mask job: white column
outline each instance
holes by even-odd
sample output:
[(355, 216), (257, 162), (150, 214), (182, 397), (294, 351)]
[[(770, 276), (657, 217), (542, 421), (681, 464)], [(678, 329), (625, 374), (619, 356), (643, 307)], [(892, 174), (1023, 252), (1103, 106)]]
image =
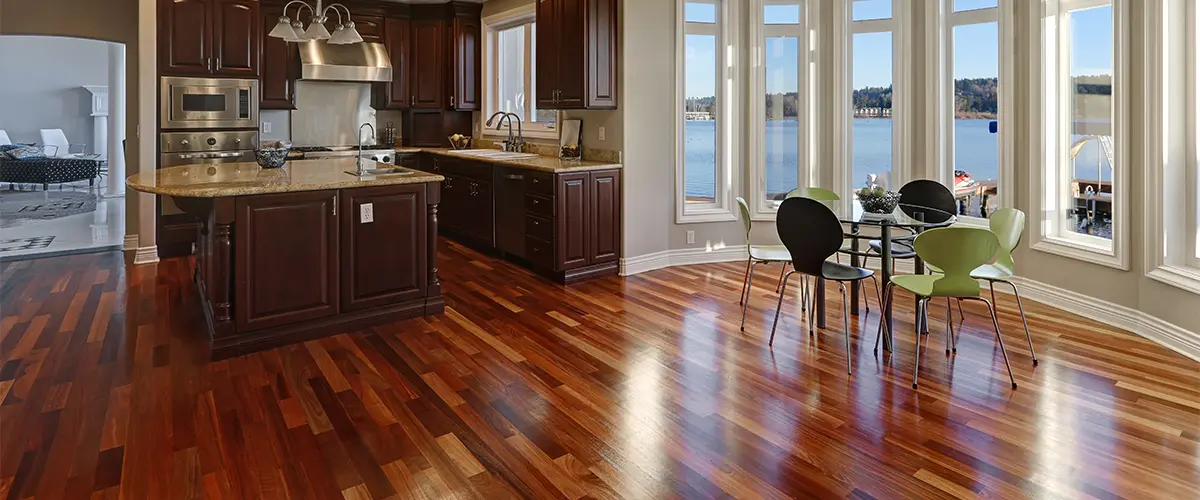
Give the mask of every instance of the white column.
[(122, 148), (122, 142), (125, 138), (126, 116), (126, 49), (123, 43), (109, 43), (108, 85), (109, 91), (107, 130), (108, 173), (107, 184), (107, 196), (120, 196), (124, 194), (125, 188), (125, 153)]

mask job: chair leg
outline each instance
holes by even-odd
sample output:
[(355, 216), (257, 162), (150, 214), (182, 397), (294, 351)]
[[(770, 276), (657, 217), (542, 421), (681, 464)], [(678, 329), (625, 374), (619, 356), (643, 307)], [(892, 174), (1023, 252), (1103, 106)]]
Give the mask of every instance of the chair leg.
[[(920, 355), (920, 343), (922, 334), (918, 324), (915, 334), (916, 343), (915, 356), (913, 380), (912, 386), (914, 390), (918, 388), (919, 361)], [(928, 299), (919, 299), (917, 305), (918, 314), (920, 314), (927, 300)]]
[[(815, 335), (815, 326), (817, 322), (816, 315), (819, 310), (817, 306), (817, 298), (818, 294), (814, 291), (810, 291), (810, 299), (811, 301), (808, 318), (808, 323), (810, 336)], [(814, 277), (814, 286), (823, 285), (819, 279)]]
[[(887, 304), (890, 304), (894, 295), (894, 284), (888, 282), (881, 297), (880, 310), (881, 311), (879, 325), (877, 332), (877, 337), (875, 342), (874, 353), (877, 354), (879, 346), (880, 339), (883, 335), (885, 326), (887, 322), (885, 312), (887, 309)], [(890, 325), (887, 328), (889, 337), (891, 336)]]
[(776, 293), (780, 293), (784, 275), (786, 272), (788, 265), (785, 261), (782, 265), (780, 276), (777, 284), (777, 288)]
[(961, 304), (962, 306), (962, 301), (963, 300), (959, 299), (957, 301), (957, 305), (960, 316), (960, 322), (965, 320), (965, 316), (962, 309)]
[(743, 284), (743, 288), (739, 297), (739, 301), (738, 306), (743, 305), (743, 300), (744, 302), (748, 284), (750, 269), (752, 265), (752, 259), (748, 257), (746, 269), (744, 273)]
[(1038, 359), (1037, 359), (1029, 328), (1027, 322), (1026, 316), (1019, 293), (1015, 284), (1010, 281), (1003, 281), (1008, 284), (1013, 288), (1014, 292), (1027, 338), (1034, 366), (1038, 366)]
[(757, 261), (750, 266), (747, 278), (746, 293), (743, 302), (743, 316), (742, 316), (740, 329), (744, 332), (744, 328), (745, 320), (748, 308), (749, 299), (752, 292), (752, 282), (754, 271), (754, 265), (758, 265)]
[(775, 316), (768, 345), (772, 346), (782, 305), (783, 300), (786, 294), (786, 290), (787, 282), (790, 277), (795, 271), (792, 271), (785, 274), (781, 291), (779, 295)]
[(1002, 352), (1003, 357), (1009, 374), (1013, 389), (1017, 389), (1017, 384), (1011, 368), (1000, 330), (996, 313), (993, 304), (984, 299), (977, 299), (987, 304), (994, 326), (997, 340)]
[(803, 313), (808, 310), (808, 300), (809, 288), (807, 276), (801, 275), (801, 312)]
[(950, 355), (952, 351), (956, 353), (956, 341), (954, 338), (952, 323), (951, 297), (946, 297), (946, 312), (947, 316), (946, 321), (946, 333), (947, 337), (946, 342), (946, 354)]
[(846, 287), (843, 283), (839, 282), (839, 284), (842, 296), (842, 304), (844, 320), (844, 330), (846, 346), (847, 370), (848, 375), (852, 375), (851, 333), (850, 331), (849, 310), (849, 305), (847, 299)]

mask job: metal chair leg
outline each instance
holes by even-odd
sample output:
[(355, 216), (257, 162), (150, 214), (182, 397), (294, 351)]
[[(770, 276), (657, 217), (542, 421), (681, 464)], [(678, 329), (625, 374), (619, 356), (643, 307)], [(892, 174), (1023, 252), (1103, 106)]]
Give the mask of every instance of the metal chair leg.
[(945, 354), (950, 355), (952, 351), (956, 353), (956, 341), (954, 338), (954, 334), (952, 326), (952, 321), (951, 298), (947, 296), (946, 301), (946, 312), (947, 316), (946, 321), (946, 333), (947, 337)]
[(847, 370), (848, 375), (852, 375), (851, 333), (850, 331), (849, 310), (849, 305), (847, 301), (846, 287), (843, 283), (839, 282), (843, 301), (842, 301), (844, 321), (844, 330), (846, 346)]
[(743, 316), (742, 316), (740, 329), (744, 332), (745, 319), (747, 314), (749, 299), (752, 292), (752, 282), (754, 271), (754, 266), (759, 263), (755, 262), (749, 268), (747, 279), (746, 293), (743, 302)]
[[(912, 386), (914, 390), (918, 388), (919, 361), (920, 355), (920, 343), (922, 334), (918, 324), (915, 334), (916, 343), (913, 382)], [(920, 314), (927, 300), (928, 299), (920, 299), (917, 304), (918, 314)]]
[[(894, 283), (888, 283), (881, 297), (880, 308), (881, 312), (875, 345), (873, 350), (876, 355), (878, 351), (880, 339), (884, 333), (884, 329), (887, 322), (886, 319), (886, 315), (887, 305), (891, 303), (894, 295)], [(890, 325), (887, 326), (889, 337), (890, 335)]]
[(748, 258), (747, 261), (746, 271), (744, 273), (743, 288), (739, 297), (739, 306), (743, 305), (743, 304), (748, 286), (749, 279), (749, 275), (753, 262), (752, 258)]
[[(808, 323), (810, 336), (815, 335), (815, 327), (817, 320), (815, 317), (819, 310), (817, 306), (817, 298), (818, 294), (814, 291), (810, 291), (810, 299), (811, 301), (808, 318)], [(814, 286), (823, 285), (819, 279), (814, 277), (813, 282)]]
[(957, 305), (960, 316), (960, 322), (965, 320), (965, 316), (962, 309), (962, 299), (958, 299), (957, 301)]
[(997, 340), (1000, 346), (1005, 363), (1009, 374), (1013, 389), (1017, 389), (1017, 384), (1011, 368), (1000, 330), (996, 313), (992, 304), (985, 299), (977, 299), (987, 304), (994, 326)]
[(786, 290), (787, 282), (790, 277), (795, 271), (792, 271), (785, 274), (781, 291), (778, 299), (776, 312), (768, 345), (772, 346), (782, 305), (783, 299), (786, 294)]
[(1021, 299), (1019, 293), (1015, 284), (1010, 281), (1002, 281), (1008, 284), (1013, 288), (1014, 292), (1027, 338), (1034, 366), (1038, 366), (1038, 360), (1034, 348), (1029, 328), (1027, 322)]
[(807, 311), (807, 304), (809, 291), (808, 290), (808, 281), (807, 276), (801, 274), (801, 312), (803, 313)]
[(784, 262), (782, 265), (779, 281), (778, 280), (776, 293), (780, 293), (782, 284), (783, 278), (788, 266), (788, 262)]

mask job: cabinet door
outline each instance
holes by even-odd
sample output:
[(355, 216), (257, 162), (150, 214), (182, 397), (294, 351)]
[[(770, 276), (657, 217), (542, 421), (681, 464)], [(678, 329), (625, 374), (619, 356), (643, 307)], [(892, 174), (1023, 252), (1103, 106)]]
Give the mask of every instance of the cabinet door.
[(381, 104), (384, 108), (395, 109), (406, 109), (410, 107), (410, 99), (412, 95), (410, 91), (410, 40), (411, 36), (409, 19), (393, 18), (386, 18), (385, 23), (386, 41), (393, 68), (393, 80), (389, 83), (383, 84), (386, 97)]
[(337, 191), (316, 191), (239, 197), (236, 201), (235, 240), (236, 309), (235, 318), (238, 331), (258, 330), (333, 315), (339, 313), (339, 243), (336, 210)]
[(525, 199), (526, 190), (524, 170), (504, 167), (495, 167), (495, 211), (494, 209), (496, 247), (503, 252), (519, 257), (525, 257), (526, 218)]
[(557, 176), (556, 199), (558, 206), (556, 212), (556, 226), (557, 270), (562, 271), (584, 266), (588, 264), (588, 235), (589, 237), (587, 214), (589, 205), (588, 198), (590, 189), (588, 172), (576, 174), (561, 174)]
[(159, 29), (159, 72), (164, 76), (210, 75), (212, 50), (209, 44), (213, 27), (211, 0), (159, 0), (158, 5)]
[(222, 76), (253, 78), (258, 76), (259, 70), (258, 62), (261, 21), (258, 0), (212, 0), (214, 7), (212, 40), (213, 44), (213, 73)]
[(453, 19), (452, 41), (453, 61), (450, 103), (452, 109), (463, 111), (474, 111), (480, 109), (481, 39), (481, 21), (477, 18), (457, 16)]
[(541, 109), (553, 109), (557, 107), (555, 100), (556, 95), (555, 90), (558, 84), (558, 24), (556, 16), (556, 0), (539, 0), (536, 7), (535, 71), (536, 75), (535, 96), (537, 107)]
[(557, 86), (558, 91), (556, 109), (575, 109), (585, 107), (586, 100), (587, 62), (587, 4), (587, 0), (557, 0), (556, 23), (559, 30), (557, 56)]
[(411, 21), (412, 43), (412, 77), (410, 81), (412, 86), (410, 100), (413, 108), (441, 109), (444, 105), (445, 86), (444, 79), (443, 21), (435, 19), (419, 19)]
[(587, 16), (587, 84), (586, 107), (591, 108), (602, 108), (615, 109), (617, 105), (617, 41), (618, 35), (617, 0), (589, 0)]
[(445, 179), (442, 184), (441, 202), (439, 206), (439, 230), (454, 232), (460, 232), (462, 223), (460, 215), (465, 209), (463, 204), (467, 202), (468, 195), (470, 191), (470, 182), (442, 172)]
[[(347, 311), (377, 307), (424, 298), (427, 276), (426, 201), (425, 184), (413, 184), (345, 190), (341, 191), (341, 247), (342, 267), (341, 272), (342, 310)], [(364, 221), (364, 206), (369, 206), (373, 220)]]
[(262, 58), (260, 66), (260, 94), (261, 98), (260, 109), (295, 109), (295, 102), (293, 67), (297, 64), (298, 54), (295, 45), (274, 37), (266, 36), (275, 26), (283, 10), (277, 7), (262, 10)]
[(590, 172), (588, 196), (589, 264), (597, 264), (616, 261), (619, 257), (620, 237), (620, 213), (621, 205), (620, 170)]
[[(385, 43), (385, 21), (383, 17), (377, 16), (369, 16), (355, 15), (352, 19), (356, 26), (356, 30), (358, 31), (364, 42), (381, 43)], [(336, 21), (336, 16), (331, 15), (331, 20)], [(333, 22), (329, 26), (337, 26)]]
[(486, 248), (491, 248), (495, 246), (494, 195), (493, 184), (486, 181), (470, 181), (472, 188), (468, 205), (470, 211), (465, 215), (470, 234), (482, 245)]

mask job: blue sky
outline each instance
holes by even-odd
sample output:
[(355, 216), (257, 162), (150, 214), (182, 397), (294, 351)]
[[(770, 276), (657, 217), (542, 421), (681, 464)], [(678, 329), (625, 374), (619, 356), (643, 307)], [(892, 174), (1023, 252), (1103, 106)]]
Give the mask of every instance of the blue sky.
[[(1071, 74), (1076, 75), (1111, 74), (1113, 65), (1112, 12), (1111, 6), (1074, 12), (1070, 15), (1073, 46), (1083, 49), (1073, 51)], [(955, 54), (953, 76), (957, 78), (973, 78), (994, 77), (998, 75), (998, 26), (994, 23), (956, 27), (954, 31)], [(853, 48), (853, 84), (855, 89), (869, 86), (888, 86), (892, 80), (892, 36), (888, 33), (865, 33), (854, 35)], [(686, 94), (691, 97), (713, 96), (716, 81), (715, 66), (715, 46), (711, 37), (689, 36), (685, 41), (685, 63), (688, 82)], [(768, 39), (766, 46), (767, 88), (769, 93), (796, 91), (796, 66), (798, 45), (794, 39)], [(891, 0), (856, 0), (853, 7), (853, 19), (858, 20), (882, 19), (891, 17)], [(797, 23), (799, 10), (786, 6), (773, 6), (764, 13), (768, 23), (777, 24)], [(711, 5), (688, 3), (684, 19), (699, 22), (713, 22), (716, 10)], [(994, 7), (998, 0), (955, 0), (955, 11)]]

